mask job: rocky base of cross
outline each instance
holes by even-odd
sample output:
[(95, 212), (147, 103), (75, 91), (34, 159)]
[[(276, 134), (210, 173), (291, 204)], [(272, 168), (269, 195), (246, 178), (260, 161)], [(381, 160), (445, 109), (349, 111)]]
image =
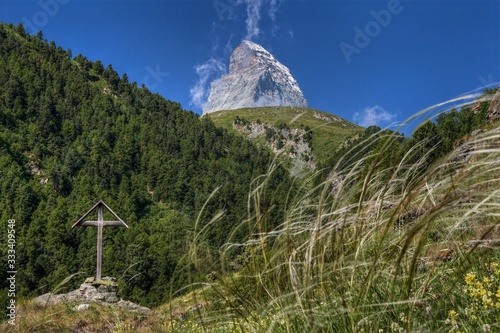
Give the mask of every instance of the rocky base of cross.
[(34, 300), (36, 304), (47, 306), (62, 303), (74, 304), (74, 310), (79, 311), (87, 310), (91, 307), (91, 303), (95, 303), (100, 305), (114, 307), (132, 312), (136, 312), (141, 315), (146, 316), (152, 312), (149, 308), (141, 306), (132, 302), (120, 299), (117, 295), (117, 283), (115, 278), (111, 277), (104, 277), (98, 280), (94, 278), (87, 278), (80, 288), (65, 294), (59, 294), (47, 293), (38, 297)]

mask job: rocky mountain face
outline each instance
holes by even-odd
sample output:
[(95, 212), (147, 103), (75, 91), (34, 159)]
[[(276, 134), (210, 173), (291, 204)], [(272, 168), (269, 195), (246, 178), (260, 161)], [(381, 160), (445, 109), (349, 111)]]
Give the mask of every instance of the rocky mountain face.
[(489, 122), (494, 122), (500, 119), (500, 88), (498, 88), (496, 92), (493, 96), (488, 110), (487, 117)]
[(204, 114), (220, 110), (229, 110), (247, 107), (272, 106), (296, 106), (307, 107), (308, 103), (296, 81), (291, 74), (289, 69), (278, 61), (266, 50), (258, 44), (245, 40), (233, 51), (230, 60), (229, 73), (211, 83), (211, 91), (203, 111)]
[(243, 118), (236, 117), (233, 123), (233, 129), (245, 134), (249, 139), (264, 138), (267, 146), (271, 148), (275, 154), (282, 154), (289, 158), (291, 162), (289, 169), (291, 175), (301, 177), (304, 171), (308, 171), (315, 170), (316, 166), (312, 152), (312, 133), (311, 129), (307, 127), (303, 128), (290, 128), (286, 123), (282, 122), (278, 126), (274, 126), (269, 123), (259, 121), (251, 122)]

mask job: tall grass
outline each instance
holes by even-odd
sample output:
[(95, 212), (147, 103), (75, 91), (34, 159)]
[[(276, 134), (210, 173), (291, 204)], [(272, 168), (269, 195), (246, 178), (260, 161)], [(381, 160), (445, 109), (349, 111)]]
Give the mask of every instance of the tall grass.
[[(329, 178), (314, 186), (316, 174), (306, 181), (299, 196), (290, 196), (285, 216), (278, 228), (267, 230), (263, 227), (267, 212), (260, 210), (260, 202), (266, 195), (266, 187), (275, 166), (270, 167), (269, 173), (256, 180), (249, 196), (248, 219), (239, 226), (248, 230), (248, 238), (242, 242), (229, 241), (221, 250), (220, 261), (214, 269), (223, 272), (213, 280), (206, 280), (206, 271), (194, 269), (204, 286), (201, 296), (204, 308), (190, 319), (202, 323), (205, 330), (212, 332), (236, 331), (249, 332), (428, 332), (469, 330), (474, 332), (478, 327), (488, 329), (497, 327), (500, 307), (484, 312), (480, 321), (466, 320), (466, 312), (475, 306), (465, 291), (465, 273), (484, 267), (483, 260), (500, 261), (500, 256), (496, 250), (490, 251), (498, 234), (500, 211), (500, 129), (495, 128), (479, 134), (430, 166), (428, 162), (432, 149), (423, 154), (418, 144), (403, 155), (397, 163), (386, 163), (396, 135), (375, 136), (360, 144), (365, 146), (379, 139), (379, 149), (374, 153), (361, 150), (358, 156), (347, 156), (329, 172)], [(195, 259), (200, 245), (193, 242), (190, 256)], [(464, 322), (456, 322), (461, 315)]]

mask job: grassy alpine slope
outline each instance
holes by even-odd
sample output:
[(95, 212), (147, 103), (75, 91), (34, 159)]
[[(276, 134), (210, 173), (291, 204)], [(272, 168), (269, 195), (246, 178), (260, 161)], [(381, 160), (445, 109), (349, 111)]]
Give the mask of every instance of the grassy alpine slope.
[[(317, 162), (322, 163), (326, 161), (348, 138), (362, 132), (362, 128), (350, 122), (335, 115), (321, 111), (309, 108), (293, 107), (260, 107), (256, 108), (245, 108), (234, 110), (214, 112), (204, 116), (208, 117), (218, 126), (224, 128), (233, 133), (241, 135), (243, 133), (232, 126), (237, 117), (253, 122), (259, 121), (263, 123), (268, 123), (277, 129), (281, 124), (285, 124), (290, 128), (307, 129), (311, 134), (312, 153)], [(255, 140), (261, 144), (265, 143), (264, 137), (260, 137)]]
[[(195, 283), (185, 286), (189, 293), (155, 309), (155, 315), (141, 320), (130, 314), (105, 311), (99, 313), (96, 306), (89, 312), (77, 313), (69, 308), (40, 310), (26, 303), (26, 312), (41, 311), (36, 316), (20, 316), (21, 327), (47, 332), (69, 331), (77, 325), (100, 325), (103, 332), (493, 332), (500, 331), (500, 254), (498, 250), (500, 203), (500, 127), (489, 125), (487, 129), (468, 140), (428, 166), (429, 158), (434, 155), (432, 149), (420, 154), (427, 140), (418, 142), (389, 167), (384, 161), (398, 135), (375, 135), (359, 145), (375, 140), (380, 142), (378, 151), (359, 156), (346, 155), (329, 173), (330, 177), (297, 197), (289, 197), (285, 217), (277, 228), (270, 232), (260, 232), (266, 216), (259, 203), (266, 194), (266, 183), (270, 181), (274, 168), (254, 180), (248, 198), (248, 218), (240, 223), (240, 229), (247, 230), (247, 239), (243, 243), (230, 240), (222, 247), (216, 273), (207, 275), (202, 267), (209, 256), (203, 235), (209, 229), (196, 226), (194, 236), (189, 241), (189, 250), (178, 269), (177, 274), (189, 273)], [(48, 315), (54, 319), (46, 329), (42, 328)]]
[[(210, 332), (234, 331), (279, 332), (459, 332), (498, 331), (500, 327), (500, 256), (498, 249), (500, 201), (499, 183), (500, 167), (499, 128), (492, 128), (469, 141), (432, 165), (425, 173), (420, 172), (433, 151), (429, 151), (415, 163), (411, 157), (420, 149), (418, 144), (393, 167), (385, 168), (383, 159), (391, 145), (392, 137), (378, 138), (384, 142), (378, 155), (353, 159), (348, 168), (331, 172), (332, 177), (304, 196), (291, 201), (284, 221), (275, 232), (261, 234), (256, 228), (244, 244), (225, 244), (223, 266), (227, 271), (235, 258), (230, 255), (235, 248), (245, 247), (247, 266), (240, 274), (223, 276), (217, 283), (211, 284), (211, 292), (204, 290), (207, 298), (205, 311), (181, 323), (205, 324)], [(246, 224), (259, 226), (259, 214), (252, 214)], [(371, 158), (371, 166), (367, 173), (364, 169), (367, 158)], [(251, 200), (258, 201), (259, 191), (251, 194)]]

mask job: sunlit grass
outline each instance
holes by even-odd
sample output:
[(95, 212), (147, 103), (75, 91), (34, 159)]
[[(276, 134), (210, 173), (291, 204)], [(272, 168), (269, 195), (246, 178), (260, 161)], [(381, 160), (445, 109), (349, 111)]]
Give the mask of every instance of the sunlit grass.
[[(214, 112), (207, 115), (218, 126), (225, 128), (234, 133), (240, 135), (242, 134), (233, 128), (233, 122), (236, 117), (240, 117), (252, 122), (260, 121), (276, 127), (280, 123), (285, 123), (291, 128), (298, 128), (307, 127), (312, 130), (312, 143), (313, 155), (317, 158), (317, 162), (324, 162), (345, 142), (347, 138), (363, 132), (363, 128), (349, 122), (334, 115), (321, 111), (309, 108), (295, 107), (259, 107), (257, 108), (244, 108), (235, 110)], [(256, 139), (257, 143), (264, 144), (265, 139)]]

